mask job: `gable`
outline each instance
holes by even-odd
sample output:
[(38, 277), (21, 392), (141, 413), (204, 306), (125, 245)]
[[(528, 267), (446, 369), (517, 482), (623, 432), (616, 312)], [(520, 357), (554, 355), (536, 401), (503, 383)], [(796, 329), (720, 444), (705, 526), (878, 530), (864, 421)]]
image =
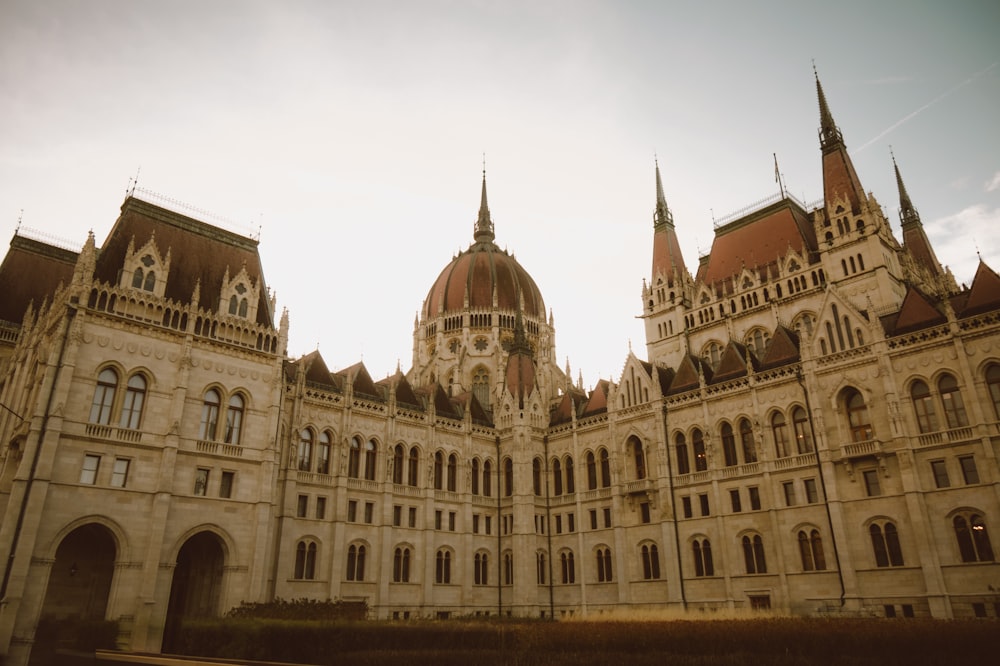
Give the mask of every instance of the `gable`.
[(762, 369), (769, 369), (800, 361), (799, 337), (796, 333), (783, 326), (778, 326), (773, 335), (770, 343), (760, 365)]
[(944, 314), (938, 310), (922, 292), (912, 287), (908, 289), (891, 330), (886, 332), (892, 335), (896, 335), (945, 323), (947, 320)]
[(1000, 308), (1000, 276), (983, 262), (981, 260), (960, 315), (965, 317)]

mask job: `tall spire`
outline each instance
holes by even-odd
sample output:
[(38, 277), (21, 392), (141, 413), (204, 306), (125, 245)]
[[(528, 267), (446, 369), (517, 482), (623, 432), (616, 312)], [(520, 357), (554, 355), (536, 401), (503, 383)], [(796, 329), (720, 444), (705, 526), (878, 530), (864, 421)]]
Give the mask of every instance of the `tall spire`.
[[(824, 198), (826, 206), (843, 205), (843, 199), (853, 214), (861, 214), (861, 205), (866, 199), (864, 192), (849, 155), (840, 130), (836, 125), (831, 114), (823, 89), (814, 65), (814, 70), (820, 115), (820, 125), (819, 134), (823, 163)], [(838, 214), (835, 208), (827, 214)]]
[(477, 242), (486, 241), (493, 241), (495, 237), (494, 232), (494, 226), (490, 214), (487, 201), (485, 158), (484, 161), (481, 199), (481, 203), (479, 211), (474, 234), (474, 238)]
[(928, 270), (931, 275), (938, 276), (942, 275), (943, 271), (924, 230), (918, 213), (914, 207), (903, 182), (894, 154), (890, 149), (899, 192), (900, 204), (899, 215), (902, 229), (903, 245), (918, 263)]
[(834, 121), (827, 102), (818, 74), (814, 65), (814, 73), (817, 91), (821, 123), (819, 134), (821, 145), (825, 152), (827, 148), (832, 148), (838, 145), (843, 145), (843, 138), (841, 133)]
[(654, 216), (654, 228), (658, 229), (665, 225), (673, 226), (673, 219), (672, 214), (667, 205), (662, 185), (661, 177), (658, 165), (658, 159), (654, 159), (655, 165), (656, 189), (656, 206)]
[(894, 156), (890, 148), (898, 189), (900, 202), (900, 210), (899, 212), (901, 224), (904, 229), (908, 226), (915, 224), (921, 224), (919, 215), (913, 205), (907, 192)]

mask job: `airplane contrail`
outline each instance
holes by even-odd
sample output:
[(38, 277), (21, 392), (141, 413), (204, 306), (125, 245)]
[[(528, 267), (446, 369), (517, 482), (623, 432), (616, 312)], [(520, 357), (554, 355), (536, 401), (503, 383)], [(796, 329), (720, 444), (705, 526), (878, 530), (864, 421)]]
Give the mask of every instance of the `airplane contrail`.
[(935, 104), (949, 96), (961, 88), (967, 85), (998, 65), (996, 62), (981, 71), (976, 73), (905, 116), (882, 131), (858, 148), (853, 151), (855, 154), (859, 153), (906, 122)]

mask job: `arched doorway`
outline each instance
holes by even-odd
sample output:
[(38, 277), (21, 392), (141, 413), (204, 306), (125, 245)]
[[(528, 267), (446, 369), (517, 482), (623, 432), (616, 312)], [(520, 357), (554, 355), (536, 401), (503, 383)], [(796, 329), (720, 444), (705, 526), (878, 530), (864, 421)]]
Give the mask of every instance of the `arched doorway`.
[(179, 551), (173, 576), (164, 631), (162, 651), (169, 652), (176, 647), (180, 628), (185, 619), (212, 617), (218, 614), (225, 554), (219, 536), (205, 530), (189, 538)]
[(57, 549), (48, 580), (30, 663), (52, 663), (54, 652), (60, 645), (72, 646), (82, 632), (96, 631), (99, 622), (105, 620), (111, 588), (117, 551), (116, 541), (110, 529), (96, 523), (89, 523), (76, 528), (63, 538)]

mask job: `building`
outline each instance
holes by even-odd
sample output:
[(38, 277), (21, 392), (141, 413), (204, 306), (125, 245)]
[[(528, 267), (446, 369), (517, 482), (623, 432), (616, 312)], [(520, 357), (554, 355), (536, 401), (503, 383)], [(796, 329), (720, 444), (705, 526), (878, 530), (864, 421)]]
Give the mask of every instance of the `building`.
[(823, 203), (811, 209), (785, 193), (716, 228), (711, 252), (687, 270), (657, 167), (650, 278), (641, 288), (647, 360), (629, 353), (620, 376), (585, 392), (555, 360), (555, 325), (530, 274), (495, 243), (485, 183), (470, 247), (451, 260), (432, 284), (414, 327), (412, 369), (375, 381), (362, 364), (331, 372), (318, 351), (294, 360), (286, 356), (288, 324), (267, 289), (255, 241), (222, 230), (133, 192), (101, 248), (91, 234), (78, 252), (16, 234), (0, 270), (0, 442), (0, 547), (7, 556), (0, 591), (0, 645), (11, 663), (25, 663), (40, 617), (117, 619), (123, 645), (138, 651), (167, 649), (182, 618), (219, 614), (242, 601), (297, 598), (366, 600), (372, 617), (395, 618), (503, 614), (552, 617), (627, 609), (777, 609), (788, 613), (952, 616), (1000, 616), (1000, 574), (990, 536), (1000, 519), (1000, 275), (982, 263), (970, 287), (961, 289), (937, 260), (898, 171), (903, 242), (896, 240), (877, 200), (862, 187), (818, 81)]

